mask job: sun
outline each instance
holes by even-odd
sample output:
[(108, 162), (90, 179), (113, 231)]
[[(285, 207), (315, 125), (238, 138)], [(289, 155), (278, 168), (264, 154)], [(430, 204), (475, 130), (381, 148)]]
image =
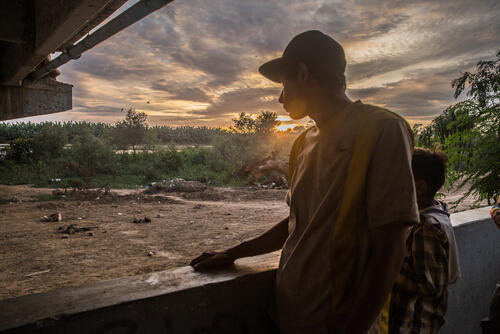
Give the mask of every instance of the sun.
[(276, 127), (276, 131), (279, 132), (284, 132), (292, 130), (298, 125), (296, 124), (284, 124)]

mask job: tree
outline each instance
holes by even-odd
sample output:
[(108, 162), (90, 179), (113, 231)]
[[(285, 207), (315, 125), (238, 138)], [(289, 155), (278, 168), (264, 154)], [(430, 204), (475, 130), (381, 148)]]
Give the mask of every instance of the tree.
[(447, 109), (447, 113), (452, 119), (446, 128), (448, 132), (445, 142), (446, 149), (453, 168), (450, 174), (451, 182), (458, 182), (458, 189), (470, 184), (469, 190), (460, 200), (472, 194), (477, 196), (478, 200), (486, 199), (490, 205), (494, 201), (500, 192), (500, 52), (498, 52), (494, 61), (481, 61), (477, 64), (475, 73), (466, 72), (459, 78), (453, 80), (452, 85), (455, 90), (455, 98), (457, 98), (467, 89), (468, 100), (455, 104)]
[(274, 112), (266, 111), (262, 111), (255, 119), (251, 116), (243, 112), (239, 114), (237, 118), (233, 118), (232, 120), (234, 124), (230, 128), (231, 132), (242, 134), (271, 134), (280, 123), (277, 119), (278, 115)]
[(255, 129), (256, 133), (266, 135), (272, 133), (281, 122), (277, 120), (278, 115), (274, 112), (266, 111), (261, 111), (260, 115), (257, 118), (255, 123)]
[(256, 127), (256, 122), (252, 117), (251, 115), (247, 115), (245, 112), (241, 112), (238, 116), (237, 118), (233, 118), (232, 120), (234, 124), (230, 128), (231, 131), (235, 133), (246, 134), (250, 134), (255, 133)]
[(135, 157), (137, 146), (143, 142), (147, 128), (146, 122), (147, 118), (147, 114), (143, 112), (137, 112), (134, 108), (130, 108), (127, 112), (124, 120), (116, 122), (115, 126), (116, 130), (115, 142), (118, 146), (127, 147), (132, 147)]

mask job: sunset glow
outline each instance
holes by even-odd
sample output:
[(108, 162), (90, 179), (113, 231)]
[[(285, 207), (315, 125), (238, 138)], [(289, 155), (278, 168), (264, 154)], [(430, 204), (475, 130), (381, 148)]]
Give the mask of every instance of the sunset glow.
[(276, 130), (281, 132), (285, 132), (289, 130), (293, 130), (297, 125), (298, 124), (284, 124), (276, 127)]

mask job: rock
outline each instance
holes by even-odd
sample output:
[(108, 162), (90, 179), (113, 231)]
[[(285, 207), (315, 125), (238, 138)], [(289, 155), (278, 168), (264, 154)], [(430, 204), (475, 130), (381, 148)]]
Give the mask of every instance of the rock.
[(79, 227), (75, 224), (71, 224), (67, 226), (62, 226), (58, 227), (57, 232), (57, 233), (72, 234), (85, 231), (89, 231), (98, 228), (97, 226), (87, 227)]
[(224, 230), (228, 230), (229, 228), (228, 227), (224, 227)]
[(142, 218), (134, 218), (133, 223), (138, 224), (151, 223), (151, 219), (147, 217), (143, 217), (145, 218), (140, 219)]
[(155, 254), (153, 251), (150, 251), (146, 254), (151, 257)]
[(92, 236), (95, 235), (91, 232), (88, 232), (87, 234), (88, 236)]
[(194, 206), (193, 209), (196, 210), (200, 209), (204, 207), (204, 205), (200, 204), (198, 204)]
[(48, 216), (42, 216), (40, 219), (40, 221), (45, 222), (55, 222), (62, 221), (62, 214), (59, 212), (55, 213), (54, 213)]
[(157, 213), (156, 218), (161, 218), (164, 216), (162, 214), (158, 214)]
[(66, 235), (62, 235), (61, 238), (64, 239), (68, 238), (70, 236)]

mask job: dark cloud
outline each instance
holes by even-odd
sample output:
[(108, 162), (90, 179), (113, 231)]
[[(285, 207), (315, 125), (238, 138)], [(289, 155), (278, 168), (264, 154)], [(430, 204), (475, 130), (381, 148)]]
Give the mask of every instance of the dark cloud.
[(427, 118), (437, 115), (448, 106), (456, 102), (453, 97), (453, 90), (450, 84), (452, 80), (458, 76), (453, 70), (420, 76), (418, 79), (405, 79), (397, 82), (384, 85), (380, 87), (373, 87), (362, 89), (348, 89), (348, 95), (355, 99), (360, 99), (367, 103), (380, 105), (390, 109), (405, 117), (418, 118), (418, 117)]
[(211, 105), (206, 110), (194, 112), (196, 114), (203, 115), (210, 118), (231, 115), (231, 114), (244, 112), (247, 113), (256, 113), (262, 110), (268, 110), (279, 111), (279, 105), (277, 101), (280, 93), (280, 88), (246, 88), (224, 93)]
[(168, 98), (175, 100), (181, 100), (197, 102), (211, 102), (211, 98), (201, 89), (197, 87), (184, 87), (170, 83), (163, 79), (161, 79), (154, 82), (151, 86), (152, 89), (157, 91), (164, 92), (168, 93)]

